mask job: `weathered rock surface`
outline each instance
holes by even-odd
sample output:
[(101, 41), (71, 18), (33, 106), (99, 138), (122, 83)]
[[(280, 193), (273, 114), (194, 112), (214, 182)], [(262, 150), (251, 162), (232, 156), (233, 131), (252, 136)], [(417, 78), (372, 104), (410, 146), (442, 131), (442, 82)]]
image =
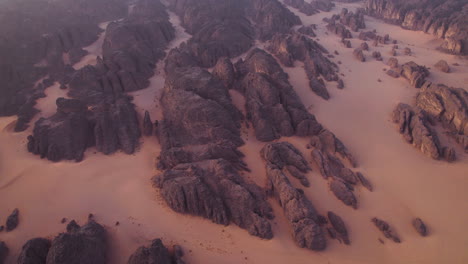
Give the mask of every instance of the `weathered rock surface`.
[(453, 88), (442, 85), (428, 84), (422, 88), (416, 97), (416, 106), (422, 109), (431, 119), (439, 122), (449, 131), (449, 135), (456, 139), (463, 149), (468, 153), (468, 92), (461, 88)]
[(424, 83), (426, 78), (429, 74), (429, 72), (425, 66), (421, 66), (412, 61), (411, 61), (401, 65), (401, 72), (400, 74), (409, 81), (410, 85), (416, 88), (420, 88)]
[(11, 231), (17, 228), (17, 227), (19, 223), (19, 211), (16, 207), (16, 209), (14, 209), (12, 213), (8, 216), (5, 226), (7, 232)]
[(81, 227), (74, 221), (70, 222), (67, 227), (67, 232), (60, 234), (54, 238), (47, 256), (47, 264), (101, 264), (107, 262), (107, 239), (106, 230), (99, 224), (91, 220), (87, 224)]
[(397, 24), (406, 29), (422, 31), (444, 39), (444, 43), (440, 48), (446, 51), (457, 54), (468, 54), (468, 20), (466, 11), (468, 4), (465, 0), (434, 1), (428, 0), (413, 1), (393, 0), (368, 0), (366, 8), (367, 14), (380, 18), (390, 23)]
[(377, 51), (373, 51), (375, 52), (372, 52), (372, 57), (376, 59), (378, 61), (382, 61), (383, 59), (381, 53)]
[(398, 68), (399, 64), (398, 63), (398, 59), (397, 59), (393, 57), (392, 57), (388, 59), (387, 64), (389, 66), (392, 68)]
[(325, 250), (326, 246), (326, 239), (322, 229), (318, 223), (318, 214), (310, 201), (309, 201), (301, 190), (294, 188), (286, 176), (276, 165), (267, 162), (267, 176), (272, 193), (274, 194), (283, 210), (285, 215), (289, 222), (292, 229), (292, 234), (295, 241), (300, 247), (306, 248), (317, 251)]
[(428, 235), (428, 231), (426, 226), (424, 222), (419, 218), (415, 218), (412, 222), (412, 224), (416, 231), (422, 236), (426, 236)]
[(230, 59), (226, 57), (224, 57), (219, 59), (212, 71), (213, 76), (217, 78), (222, 81), (226, 88), (230, 89), (234, 83), (235, 79), (236, 79), (236, 75), (234, 67)]
[(171, 208), (177, 212), (201, 216), (209, 219), (216, 223), (226, 225), (232, 222), (242, 228), (246, 229), (250, 234), (264, 238), (271, 239), (273, 235), (270, 224), (268, 220), (272, 218), (272, 209), (266, 201), (265, 196), (258, 186), (251, 183), (247, 183), (238, 173), (234, 167), (225, 160), (220, 159), (216, 160), (207, 160), (178, 165), (158, 176), (154, 178), (154, 182), (157, 187), (161, 188), (161, 194)]
[(128, 264), (182, 264), (184, 263), (182, 259), (183, 253), (181, 250), (180, 246), (173, 246), (177, 249), (172, 255), (166, 247), (165, 247), (160, 239), (154, 239), (149, 247), (143, 247), (145, 246), (140, 247), (129, 257)]
[(307, 111), (292, 87), (289, 82), (287, 75), (273, 57), (264, 51), (259, 49), (254, 49), (247, 55), (246, 59), (236, 63), (236, 67), (241, 83), (240, 88), (246, 99), (247, 118), (251, 121), (254, 128), (257, 139), (261, 141), (271, 141), (282, 136), (293, 136), (291, 135), (304, 136), (313, 135), (319, 132), (322, 127), (316, 120), (314, 116)]
[(313, 92), (325, 99), (329, 99), (329, 94), (324, 83), (323, 79), (330, 81), (339, 81), (337, 65), (330, 61), (324, 54), (328, 54), (328, 51), (319, 44), (311, 39), (297, 33), (290, 34), (281, 34), (275, 35), (267, 49), (278, 58), (282, 64), (291, 68), (296, 60), (303, 62), (305, 70), (309, 80), (309, 85)]
[(448, 64), (445, 60), (441, 60), (437, 62), (434, 66), (434, 67), (442, 72), (448, 73), (450, 72), (450, 68)]
[(377, 218), (373, 218), (372, 221), (379, 230), (383, 233), (385, 237), (392, 240), (397, 243), (400, 243), (401, 241), (400, 239), (395, 232), (390, 226), (388, 223), (382, 220)]
[(401, 133), (406, 141), (417, 148), (426, 155), (434, 159), (439, 159), (441, 155), (441, 147), (436, 133), (431, 129), (423, 112), (416, 108), (413, 108), (409, 105), (400, 103), (393, 112), (393, 122), (398, 124), (400, 133)]
[(293, 145), (287, 142), (282, 142), (278, 143), (270, 143), (264, 146), (261, 151), (261, 155), (264, 160), (268, 163), (274, 164), (277, 168), (284, 171), (288, 173), (292, 176), (300, 181), (302, 185), (308, 187), (310, 184), (308, 180), (304, 174), (311, 170), (311, 169), (307, 162), (300, 151), (296, 149)]
[(43, 238), (35, 238), (30, 240), (23, 245), (22, 249), (17, 261), (17, 264), (46, 264), (48, 252), (51, 246), (51, 241), (47, 239)]
[(350, 243), (348, 232), (344, 222), (341, 217), (330, 211), (328, 213), (328, 218), (331, 225), (336, 232), (338, 237), (337, 238), (348, 246)]

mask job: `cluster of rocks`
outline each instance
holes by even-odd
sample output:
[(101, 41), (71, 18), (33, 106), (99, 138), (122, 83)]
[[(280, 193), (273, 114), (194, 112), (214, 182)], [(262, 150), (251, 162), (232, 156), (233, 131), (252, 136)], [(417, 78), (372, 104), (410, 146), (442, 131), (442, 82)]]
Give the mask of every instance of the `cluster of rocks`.
[[(58, 98), (57, 103), (57, 113), (47, 118), (41, 118), (35, 124), (33, 135), (28, 137), (28, 151), (53, 161), (59, 161), (63, 159), (81, 161), (85, 150), (91, 146), (96, 146), (97, 150), (105, 154), (111, 154), (118, 150), (131, 154), (137, 149), (141, 132), (137, 114), (131, 100), (125, 93), (146, 88), (149, 84), (149, 79), (154, 73), (155, 63), (164, 58), (167, 45), (174, 37), (175, 31), (169, 21), (165, 6), (158, 1), (139, 0), (134, 5), (126, 18), (109, 24), (106, 31), (103, 46), (103, 58), (99, 58), (95, 66), (88, 65), (76, 71), (72, 70), (62, 82), (69, 87), (68, 95), (75, 99)], [(144, 39), (139, 36), (142, 31), (148, 32)]]
[(319, 216), (316, 210), (308, 198), (307, 198), (302, 190), (295, 188), (286, 175), (290, 175), (300, 180), (303, 185), (308, 185), (308, 180), (304, 175), (310, 168), (300, 152), (291, 144), (285, 142), (279, 143), (270, 143), (264, 146), (260, 153), (266, 164), (266, 172), (268, 181), (267, 188), (271, 194), (275, 196), (278, 202), (283, 209), (285, 216), (291, 227), (292, 231), (292, 235), (296, 243), (301, 247), (318, 251), (326, 249), (326, 239), (325, 234), (320, 224)]
[[(66, 0), (58, 2), (52, 2), (44, 0), (19, 2), (12, 0), (0, 2), (0, 34), (3, 38), (0, 42), (0, 56), (2, 60), (0, 64), (0, 92), (2, 96), (0, 100), (0, 116), (18, 115), (15, 131), (22, 131), (26, 129), (30, 121), (38, 111), (34, 108), (37, 99), (45, 96), (44, 90), (56, 81), (61, 81), (70, 70), (71, 66), (88, 53), (83, 48), (95, 42), (102, 30), (98, 27), (99, 23), (124, 17), (127, 11), (127, 5), (125, 0), (114, 0), (110, 5), (108, 0), (88, 0), (78, 1)], [(44, 80), (35, 85), (40, 78)]]
[(466, 14), (468, 3), (464, 0), (430, 1), (379, 0), (368, 0), (366, 4), (366, 10), (367, 14), (380, 18), (390, 23), (397, 24), (406, 29), (422, 31), (444, 39), (441, 49), (451, 53), (460, 54), (468, 54), (468, 22)]
[(309, 80), (309, 86), (314, 93), (326, 100), (330, 98), (327, 88), (323, 79), (327, 81), (334, 81), (339, 82), (338, 71), (337, 65), (330, 61), (325, 55), (329, 52), (315, 41), (307, 37), (296, 32), (289, 34), (279, 34), (274, 36), (267, 48), (270, 52), (276, 56), (281, 63), (287, 67), (293, 67), (295, 61), (300, 61), (304, 63), (304, 69)]
[(304, 0), (285, 0), (284, 3), (285, 4), (297, 9), (298, 9), (299, 12), (303, 13), (308, 16), (318, 13), (321, 11), (325, 11), (327, 12), (331, 10), (335, 5), (331, 1), (321, 0), (317, 0), (310, 2), (311, 1), (308, 2)]
[[(41, 263), (56, 264), (103, 264), (108, 262), (109, 240), (106, 229), (92, 219), (89, 219), (87, 223), (81, 227), (73, 220), (66, 226), (66, 232), (58, 234), (52, 241), (46, 238), (34, 238), (28, 241), (24, 244), (18, 257), (16, 263), (21, 264)], [(160, 263), (167, 264), (184, 264), (183, 258), (183, 252), (180, 246), (175, 245), (171, 254), (160, 239), (154, 239), (149, 247), (140, 247), (131, 255), (127, 263), (132, 264)], [(4, 263), (9, 252), (5, 242), (0, 242), (0, 263)]]

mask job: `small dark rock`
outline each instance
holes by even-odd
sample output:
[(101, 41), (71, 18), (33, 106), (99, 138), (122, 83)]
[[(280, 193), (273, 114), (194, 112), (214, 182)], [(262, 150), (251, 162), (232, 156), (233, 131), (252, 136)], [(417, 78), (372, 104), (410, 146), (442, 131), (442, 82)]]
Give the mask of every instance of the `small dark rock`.
[(428, 232), (427, 233), (427, 228), (423, 221), (419, 218), (415, 218), (412, 222), (413, 226), (416, 230), (421, 236), (427, 236)]
[(10, 216), (7, 218), (6, 227), (6, 231), (8, 232), (13, 230), (18, 226), (19, 222), (19, 211), (18, 209), (14, 209)]

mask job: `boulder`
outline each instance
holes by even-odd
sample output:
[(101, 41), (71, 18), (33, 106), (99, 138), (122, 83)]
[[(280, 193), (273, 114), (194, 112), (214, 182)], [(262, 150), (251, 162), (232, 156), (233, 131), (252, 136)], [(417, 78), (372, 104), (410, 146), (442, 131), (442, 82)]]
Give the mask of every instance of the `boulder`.
[(450, 71), (450, 68), (448, 64), (445, 60), (439, 60), (434, 66), (434, 67), (442, 72), (447, 73), (451, 72)]
[(366, 60), (364, 54), (363, 55), (363, 50), (360, 48), (356, 48), (353, 52), (354, 57), (358, 60), (362, 62), (364, 62)]
[(173, 258), (166, 247), (165, 247), (160, 239), (154, 239), (149, 247), (143, 247), (145, 246), (140, 247), (129, 257), (128, 264), (145, 264), (147, 263), (170, 264), (174, 263)]
[(0, 262), (1, 264), (5, 263), (6, 257), (7, 257), (9, 253), (9, 249), (6, 245), (5, 242), (1, 241), (0, 242)]

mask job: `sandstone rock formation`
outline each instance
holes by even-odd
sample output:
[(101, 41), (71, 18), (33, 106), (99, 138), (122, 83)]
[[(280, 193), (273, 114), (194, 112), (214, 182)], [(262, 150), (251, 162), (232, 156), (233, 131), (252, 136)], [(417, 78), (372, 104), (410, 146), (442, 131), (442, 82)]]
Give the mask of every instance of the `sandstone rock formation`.
[(5, 225), (6, 229), (7, 232), (11, 231), (17, 228), (17, 227), (19, 223), (19, 211), (17, 208), (13, 210), (13, 211), (8, 217)]
[(309, 80), (309, 85), (313, 92), (325, 99), (329, 99), (329, 94), (322, 78), (328, 81), (339, 81), (337, 65), (324, 56), (329, 52), (319, 44), (311, 39), (297, 33), (293, 33), (291, 34), (279, 34), (274, 36), (270, 44), (267, 48), (270, 52), (276, 56), (282, 64), (291, 68), (296, 60), (303, 62), (305, 70)]
[(453, 88), (442, 85), (438, 85), (427, 83), (420, 91), (416, 97), (416, 106), (423, 110), (427, 116), (434, 121), (441, 123), (443, 127), (449, 131), (448, 134), (456, 140), (466, 153), (468, 153), (468, 94), (463, 88)]
[(368, 0), (366, 8), (367, 14), (380, 18), (390, 23), (400, 25), (406, 29), (422, 31), (444, 39), (444, 43), (440, 48), (446, 51), (457, 54), (468, 54), (468, 22), (466, 14), (467, 2), (463, 0), (433, 1), (429, 0), (412, 1), (394, 0)]
[(87, 224), (81, 227), (77, 225), (75, 221), (71, 221), (67, 226), (67, 232), (60, 234), (53, 239), (52, 243), (47, 255), (47, 264), (98, 264), (106, 263), (107, 259), (107, 239), (106, 230), (99, 224), (91, 220)]
[(143, 247), (145, 246), (140, 247), (129, 257), (128, 264), (157, 264), (155, 263), (162, 264), (184, 264), (184, 261), (180, 258), (184, 255), (179, 246), (173, 246), (177, 249), (171, 254), (166, 247), (165, 247), (160, 239), (154, 239), (149, 247)]
[(359, 61), (364, 62), (366, 60), (364, 54), (363, 55), (363, 50), (360, 48), (356, 48), (353, 52), (354, 57)]
[(154, 182), (157, 187), (161, 188), (161, 194), (170, 207), (175, 211), (181, 213), (186, 213), (207, 218), (218, 224), (227, 225), (232, 222), (240, 227), (245, 229), (252, 235), (258, 236), (262, 238), (271, 239), (273, 235), (270, 224), (268, 220), (273, 217), (272, 210), (266, 200), (265, 196), (258, 186), (245, 181), (228, 161), (221, 159), (208, 160), (183, 164), (178, 165), (158, 176), (154, 178)]
[(424, 222), (419, 218), (415, 218), (412, 222), (412, 224), (416, 231), (422, 236), (426, 236), (428, 235), (428, 231), (426, 226)]
[(43, 238), (35, 238), (30, 240), (23, 245), (22, 249), (17, 261), (17, 264), (42, 264), (47, 263), (47, 258), (48, 252), (51, 246), (51, 242), (47, 239)]
[(451, 72), (450, 71), (450, 68), (448, 64), (445, 60), (441, 60), (437, 62), (434, 66), (434, 67), (442, 72), (447, 73)]
[(351, 244), (350, 243), (348, 232), (344, 222), (341, 217), (330, 211), (328, 213), (328, 218), (330, 223), (332, 227), (336, 232), (337, 236), (338, 239), (347, 245)]
[[(296, 189), (289, 180), (285, 173), (287, 171), (296, 178), (291, 172), (291, 168), (304, 172), (310, 170), (305, 160), (297, 149), (292, 144), (285, 142), (279, 143), (272, 143), (265, 145), (261, 152), (262, 157), (266, 163), (266, 167), (268, 182), (268, 188), (272, 194), (274, 194), (284, 211), (285, 215), (289, 222), (292, 229), (292, 235), (298, 245), (313, 250), (324, 250), (326, 246), (326, 240), (322, 229), (319, 224), (318, 214), (312, 204), (300, 189)], [(305, 175), (301, 175), (298, 179), (305, 179)]]
[(152, 136), (153, 134), (153, 129), (154, 125), (151, 119), (150, 115), (148, 111), (145, 111), (143, 122), (143, 134), (146, 136)]
[[(127, 11), (127, 6), (124, 0), (114, 0), (110, 5), (108, 0), (88, 0), (78, 1), (66, 0), (58, 2), (52, 2), (44, 0), (20, 2), (10, 0), (1, 2), (0, 13), (0, 33), (4, 38), (0, 43), (0, 56), (2, 60), (0, 64), (0, 91), (2, 95), (0, 99), (0, 116), (20, 115), (15, 131), (23, 131), (28, 127), (28, 123), (38, 111), (34, 107), (36, 100), (44, 95), (44, 89), (48, 87), (55, 81), (60, 81), (69, 68), (87, 53), (83, 48), (91, 44), (96, 40), (101, 31), (97, 24), (107, 21), (124, 17)], [(49, 82), (42, 82), (35, 86), (35, 82), (42, 78), (50, 80)], [(13, 24), (9, 21), (18, 21)]]
[[(291, 135), (304, 136), (313, 135), (317, 133), (321, 130), (321, 125), (316, 121), (315, 117), (306, 110), (293, 88), (289, 83), (287, 75), (273, 57), (264, 51), (259, 49), (254, 49), (247, 55), (245, 59), (236, 63), (236, 69), (241, 83), (240, 88), (246, 99), (247, 119), (251, 121), (254, 128), (257, 139), (261, 141), (271, 141), (282, 136), (293, 136)], [(311, 73), (320, 74), (323, 68), (316, 68), (316, 72), (310, 71)]]
[(388, 223), (382, 220), (377, 218), (373, 218), (372, 221), (379, 230), (383, 233), (385, 237), (392, 240), (397, 243), (400, 243), (401, 241), (400, 239), (395, 232), (390, 226)]
[(423, 113), (416, 108), (414, 109), (409, 105), (400, 103), (393, 112), (393, 122), (398, 124), (400, 133), (401, 133), (406, 141), (414, 146), (428, 156), (434, 159), (439, 159), (441, 156), (441, 147), (437, 135), (429, 125)]
[(315, 27), (312, 25), (308, 25), (310, 26), (301, 26), (297, 31), (302, 34), (306, 35), (310, 37), (316, 37), (315, 31), (314, 33)]

